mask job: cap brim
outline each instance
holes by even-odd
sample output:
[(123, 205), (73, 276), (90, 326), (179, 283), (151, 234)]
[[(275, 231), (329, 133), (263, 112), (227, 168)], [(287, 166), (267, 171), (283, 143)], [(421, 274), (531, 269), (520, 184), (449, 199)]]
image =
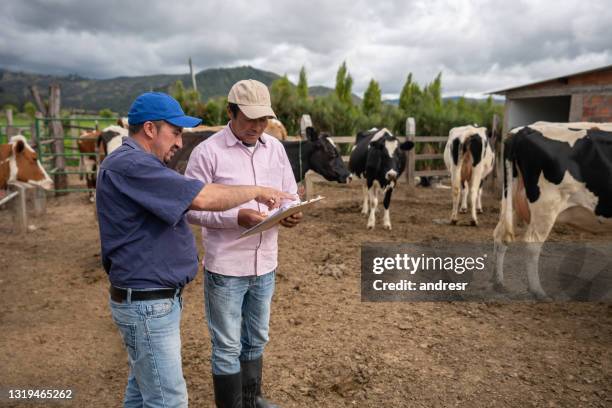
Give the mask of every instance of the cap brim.
[(250, 119), (256, 119), (264, 117), (271, 117), (276, 118), (275, 114), (271, 107), (267, 106), (255, 105), (257, 106), (249, 105), (238, 105), (241, 111)]
[(163, 119), (173, 125), (180, 127), (186, 128), (190, 128), (198, 126), (202, 121), (201, 119), (185, 115), (184, 116), (174, 117), (176, 118)]

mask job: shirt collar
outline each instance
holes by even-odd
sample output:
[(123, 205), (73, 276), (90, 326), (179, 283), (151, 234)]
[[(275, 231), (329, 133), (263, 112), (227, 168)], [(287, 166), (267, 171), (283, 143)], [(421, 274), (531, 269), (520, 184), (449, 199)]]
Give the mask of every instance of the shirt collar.
[[(242, 144), (239, 138), (234, 135), (229, 125), (229, 121), (225, 128), (226, 132), (225, 131), (225, 136), (226, 146), (230, 147), (235, 145), (238, 144)], [(266, 139), (267, 135), (264, 133), (258, 140), (261, 146), (266, 147), (267, 149), (268, 145)]]
[(135, 149), (139, 150), (144, 151), (144, 150), (140, 144), (134, 139), (131, 137), (125, 137), (123, 143)]

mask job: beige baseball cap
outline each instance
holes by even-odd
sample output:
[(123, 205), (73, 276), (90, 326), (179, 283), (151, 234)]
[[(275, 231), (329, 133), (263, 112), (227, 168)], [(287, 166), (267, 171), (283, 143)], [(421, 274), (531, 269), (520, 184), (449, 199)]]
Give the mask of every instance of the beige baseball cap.
[(242, 112), (250, 119), (255, 119), (267, 116), (277, 118), (273, 110), (272, 111), (270, 94), (266, 85), (256, 80), (249, 79), (247, 80), (242, 80), (234, 84), (230, 90), (228, 96), (228, 102), (237, 104)]

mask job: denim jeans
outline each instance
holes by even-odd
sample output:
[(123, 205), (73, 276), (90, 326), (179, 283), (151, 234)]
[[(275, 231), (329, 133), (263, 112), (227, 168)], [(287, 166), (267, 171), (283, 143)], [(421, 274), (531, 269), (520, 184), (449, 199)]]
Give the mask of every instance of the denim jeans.
[(236, 277), (223, 275), (205, 271), (204, 291), (205, 295), (205, 308), (209, 331), (212, 343), (212, 355), (211, 362), (213, 375), (220, 375), (234, 374), (240, 372), (240, 361), (244, 361), (257, 359), (263, 355), (264, 348), (268, 340), (270, 309), (275, 283), (275, 271), (259, 276)]
[(124, 402), (125, 408), (140, 407), (146, 408), (187, 407), (188, 401), (186, 385), (183, 375), (181, 357), (180, 322), (182, 306), (182, 297), (176, 296), (172, 298), (143, 301), (133, 301), (127, 300), (122, 303), (109, 300), (113, 320), (119, 329), (128, 354), (129, 373)]

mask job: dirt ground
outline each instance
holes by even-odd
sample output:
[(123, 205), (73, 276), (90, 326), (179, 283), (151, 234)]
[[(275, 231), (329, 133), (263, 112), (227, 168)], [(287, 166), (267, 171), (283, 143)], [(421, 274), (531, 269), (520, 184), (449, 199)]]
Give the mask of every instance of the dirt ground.
[[(612, 305), (592, 303), (361, 303), (360, 298), (360, 243), (365, 242), (417, 242), (428, 240), (490, 242), (498, 215), (498, 201), (486, 197), (480, 228), (469, 227), (467, 217), (461, 217), (459, 226), (441, 225), (431, 221), (450, 217), (450, 190), (410, 189), (400, 186), (392, 201), (393, 231), (380, 229), (381, 213), (377, 230), (366, 231), (366, 220), (359, 213), (361, 187), (319, 184), (316, 191), (329, 197), (305, 217), (305, 223), (292, 230), (281, 230), (278, 278), (272, 309), (270, 342), (265, 353), (265, 394), (285, 407), (612, 407)], [(120, 407), (127, 376), (127, 358), (107, 305), (108, 280), (101, 267), (98, 231), (92, 207), (84, 193), (49, 199), (46, 217), (33, 219), (37, 229), (22, 237), (10, 233), (10, 213), (0, 210), (0, 386), (4, 391), (0, 405), (17, 407), (53, 405), (48, 403), (14, 403), (5, 399), (7, 388), (50, 388), (74, 390), (74, 400), (57, 405), (81, 407)], [(202, 273), (186, 288), (182, 328), (184, 371), (192, 407), (213, 407), (209, 357), (211, 347), (203, 313)], [(564, 227), (555, 227), (551, 240), (575, 240), (578, 234)], [(582, 234), (581, 240), (612, 239)], [(342, 272), (333, 276), (323, 273), (331, 269)]]

